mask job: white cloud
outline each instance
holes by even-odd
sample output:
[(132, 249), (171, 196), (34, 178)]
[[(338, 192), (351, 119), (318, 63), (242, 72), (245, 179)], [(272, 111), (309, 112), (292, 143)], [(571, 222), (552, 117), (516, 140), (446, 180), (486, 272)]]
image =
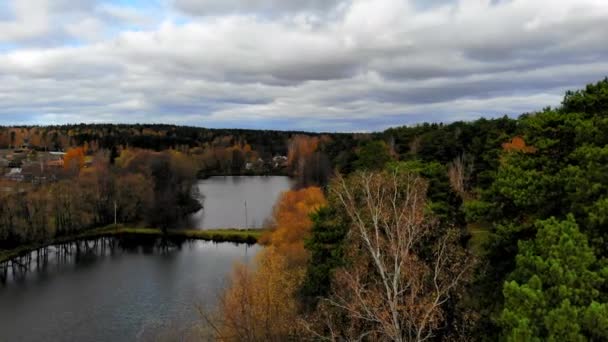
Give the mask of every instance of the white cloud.
[(47, 1), (26, 0), (20, 1), (13, 1), (9, 3), (10, 13), (8, 20), (0, 21), (0, 42), (6, 42), (30, 39), (46, 34), (50, 31), (48, 14), (49, 8)]
[[(451, 1), (421, 8), (419, 4), (402, 0), (355, 0), (348, 2), (289, 2), (271, 10), (266, 9), (273, 1), (232, 1), (198, 1), (191, 17), (183, 18), (168, 10), (157, 25), (139, 9), (85, 1), (71, 10), (48, 6), (37, 15), (56, 23), (58, 16), (73, 18), (59, 27), (38, 28), (36, 35), (54, 37), (58, 31), (81, 42), (74, 47), (63, 43), (33, 46), (26, 43), (33, 36), (14, 33), (5, 40), (22, 46), (0, 53), (0, 123), (10, 123), (17, 114), (27, 115), (32, 122), (54, 121), (167, 122), (217, 126), (250, 126), (254, 120), (262, 120), (273, 128), (326, 129), (371, 129), (423, 120), (446, 121), (477, 118), (481, 115), (515, 114), (557, 104), (564, 90), (603, 78), (608, 72), (608, 23), (608, 3), (600, 0), (555, 0), (548, 6), (539, 1), (515, 0), (510, 1), (470, 0)], [(27, 22), (28, 8), (22, 8), (14, 22)], [(199, 17), (201, 8), (228, 7), (214, 10), (214, 15)], [(182, 12), (195, 4), (184, 0), (174, 3)]]

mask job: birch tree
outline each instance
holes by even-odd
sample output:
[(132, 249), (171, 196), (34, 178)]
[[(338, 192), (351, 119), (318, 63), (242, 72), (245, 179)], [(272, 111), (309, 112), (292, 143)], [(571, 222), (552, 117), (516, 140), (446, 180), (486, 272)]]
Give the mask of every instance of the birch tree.
[(350, 220), (350, 237), (349, 266), (337, 271), (334, 281), (333, 295), (326, 299), (320, 310), (324, 315), (324, 337), (330, 340), (368, 340), (423, 341), (431, 339), (444, 322), (444, 305), (462, 282), (470, 263), (466, 253), (457, 244), (458, 233), (452, 229), (448, 229), (436, 239), (438, 224), (428, 212), (426, 198), (427, 183), (415, 174), (382, 172), (378, 173), (358, 173), (348, 179), (339, 178), (332, 191)]

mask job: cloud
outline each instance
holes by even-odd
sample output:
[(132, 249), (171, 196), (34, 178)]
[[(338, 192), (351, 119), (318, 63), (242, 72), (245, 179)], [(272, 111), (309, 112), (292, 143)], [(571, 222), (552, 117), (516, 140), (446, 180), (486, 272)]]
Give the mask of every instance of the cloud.
[(280, 0), (249, 0), (245, 1), (241, 0), (173, 0), (173, 5), (179, 10), (190, 15), (212, 15), (233, 14), (237, 13), (244, 14), (257, 14), (263, 16), (274, 16), (289, 13), (312, 12), (321, 13), (330, 11), (336, 7), (341, 2), (337, 0), (292, 0), (288, 1)]
[(38, 3), (34, 0), (24, 0), (22, 1), (14, 1), (5, 6), (7, 11), (0, 22), (0, 42), (6, 42), (30, 39), (45, 34), (50, 30), (48, 14), (48, 4), (45, 0)]
[(150, 17), (150, 12), (147, 8), (139, 10), (131, 7), (104, 2), (100, 0), (7, 0), (5, 4), (0, 6), (0, 43), (7, 43), (19, 45), (23, 47), (49, 47), (97, 41), (109, 37), (109, 32), (115, 32), (125, 28), (142, 27), (148, 27), (153, 21)]
[[(0, 52), (0, 124), (20, 123), (109, 122), (165, 122), (216, 127), (258, 127), (321, 130), (370, 130), (423, 121), (449, 121), (507, 114), (513, 115), (559, 104), (563, 92), (608, 75), (608, 25), (608, 3), (601, 0), (554, 0), (550, 7), (537, 1), (517, 0), (506, 1), (470, 0), (424, 2), (399, 0), (307, 1), (173, 1), (176, 10), (122, 6), (100, 1), (81, 1), (68, 9), (66, 0), (48, 2), (31, 13), (25, 4), (0, 24), (0, 40), (17, 46)], [(46, 18), (27, 29), (25, 24), (34, 16)], [(71, 20), (55, 24), (66, 17)]]

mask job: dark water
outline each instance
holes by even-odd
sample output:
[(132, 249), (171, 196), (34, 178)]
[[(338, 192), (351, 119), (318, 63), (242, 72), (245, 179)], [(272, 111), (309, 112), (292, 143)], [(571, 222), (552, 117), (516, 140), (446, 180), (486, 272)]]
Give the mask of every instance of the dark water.
[(225, 283), (234, 262), (238, 260), (250, 260), (261, 247), (199, 241), (185, 242), (179, 246), (159, 247), (159, 242), (153, 242), (145, 246), (126, 244), (114, 239), (99, 239), (94, 247), (91, 240), (85, 253), (84, 245), (80, 246), (81, 251), (77, 254), (72, 244), (72, 253), (63, 257), (58, 256), (56, 247), (51, 248), (46, 265), (37, 267), (35, 257), (31, 260), (29, 271), (11, 275), (11, 268), (6, 270), (5, 279), (0, 284), (0, 341), (135, 341), (157, 336), (157, 332), (174, 332), (185, 331), (201, 320), (196, 311), (197, 302), (211, 308)]
[[(273, 207), (280, 194), (292, 188), (292, 182), (289, 177), (279, 176), (228, 176), (224, 177), (213, 177), (198, 182), (198, 188), (203, 209), (191, 216), (189, 225), (194, 228), (208, 229), (217, 228), (258, 228), (263, 226), (265, 221), (271, 216)], [(247, 217), (247, 224), (245, 224), (245, 217)], [(245, 201), (247, 209), (245, 211)]]

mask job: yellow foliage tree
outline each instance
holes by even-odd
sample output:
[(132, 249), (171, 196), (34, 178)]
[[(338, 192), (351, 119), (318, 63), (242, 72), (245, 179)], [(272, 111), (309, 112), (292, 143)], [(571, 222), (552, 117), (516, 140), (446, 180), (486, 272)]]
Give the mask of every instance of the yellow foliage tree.
[(233, 271), (230, 285), (221, 298), (219, 308), (219, 321), (208, 320), (215, 328), (217, 339), (223, 341), (278, 341), (293, 340), (299, 331), (298, 320), (298, 303), (296, 294), (304, 279), (308, 254), (304, 248), (304, 239), (309, 233), (313, 223), (308, 215), (327, 203), (321, 188), (311, 187), (295, 191), (284, 192), (275, 206), (273, 229), (262, 238), (262, 243), (268, 246), (256, 257), (254, 269), (242, 264), (237, 264)]
[(308, 235), (312, 226), (312, 222), (309, 215), (322, 206), (326, 204), (326, 200), (322, 191), (319, 187), (310, 187), (298, 190), (284, 192), (279, 199), (274, 209), (272, 229), (269, 233), (263, 236), (260, 241), (263, 244), (274, 246), (281, 254), (285, 256), (292, 265), (304, 265), (308, 259), (308, 254), (304, 247), (304, 240)]
[(217, 332), (217, 339), (221, 341), (281, 341), (292, 340), (296, 333), (297, 307), (296, 292), (299, 288), (304, 276), (304, 268), (291, 268), (286, 258), (273, 247), (269, 246), (257, 256), (255, 272), (243, 264), (237, 264), (234, 268), (229, 289), (224, 293), (220, 300), (221, 322)]

